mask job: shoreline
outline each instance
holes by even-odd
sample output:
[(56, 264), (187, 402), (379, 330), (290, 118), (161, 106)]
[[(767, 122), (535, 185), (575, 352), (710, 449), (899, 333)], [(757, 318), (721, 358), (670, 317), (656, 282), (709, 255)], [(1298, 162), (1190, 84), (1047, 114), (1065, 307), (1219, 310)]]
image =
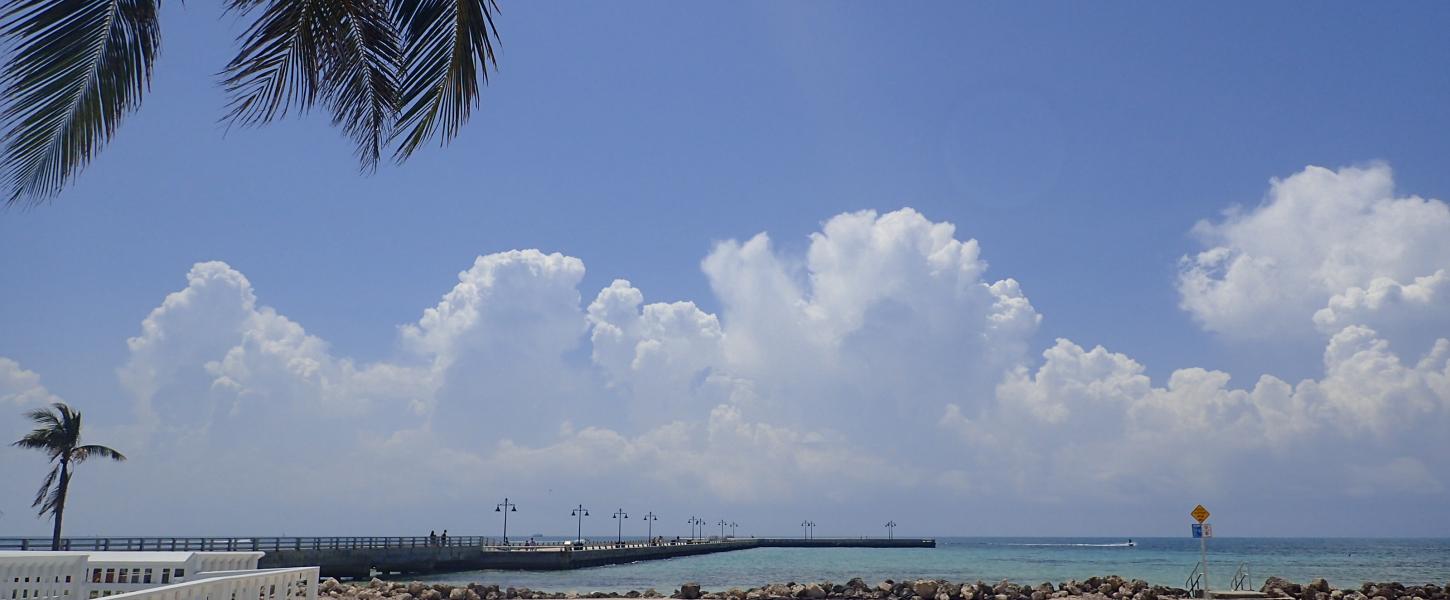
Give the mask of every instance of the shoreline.
[[(319, 584), (319, 597), (331, 600), (538, 600), (593, 598), (672, 598), (682, 600), (987, 600), (1165, 600), (1191, 597), (1188, 590), (1111, 575), (1057, 583), (1045, 582), (1034, 585), (1005, 581), (994, 583), (922, 579), (897, 581), (889, 579), (872, 585), (858, 577), (841, 584), (828, 581), (775, 583), (749, 588), (704, 589), (697, 583), (685, 582), (675, 589), (663, 592), (652, 588), (622, 592), (591, 591), (586, 593), (546, 591), (478, 583), (458, 584), (388, 581), (375, 578), (368, 582), (342, 582), (330, 577)], [(1269, 577), (1258, 590), (1263, 598), (1297, 600), (1450, 600), (1450, 584), (1408, 585), (1396, 582), (1366, 582), (1351, 588), (1335, 588), (1322, 578), (1303, 585), (1277, 577)]]

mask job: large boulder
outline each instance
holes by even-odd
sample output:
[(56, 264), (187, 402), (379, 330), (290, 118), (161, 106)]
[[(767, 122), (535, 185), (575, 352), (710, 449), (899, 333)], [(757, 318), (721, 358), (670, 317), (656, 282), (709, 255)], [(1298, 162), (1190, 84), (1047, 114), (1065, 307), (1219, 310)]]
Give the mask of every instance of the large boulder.
[(1260, 591), (1274, 597), (1287, 597), (1298, 598), (1302, 590), (1299, 585), (1279, 577), (1269, 577), (1261, 588)]
[(688, 582), (681, 585), (677, 597), (686, 600), (698, 600), (701, 596), (701, 587), (699, 583), (693, 582)]
[(937, 582), (929, 580), (916, 580), (912, 585), (912, 590), (916, 596), (927, 599), (934, 599), (939, 586)]

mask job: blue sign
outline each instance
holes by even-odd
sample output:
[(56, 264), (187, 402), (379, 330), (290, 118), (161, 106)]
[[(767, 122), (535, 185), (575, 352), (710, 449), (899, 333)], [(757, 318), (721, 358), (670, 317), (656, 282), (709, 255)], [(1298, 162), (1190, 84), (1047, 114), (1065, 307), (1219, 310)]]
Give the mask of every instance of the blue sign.
[(1191, 524), (1192, 530), (1192, 538), (1203, 538), (1203, 524), (1195, 523)]

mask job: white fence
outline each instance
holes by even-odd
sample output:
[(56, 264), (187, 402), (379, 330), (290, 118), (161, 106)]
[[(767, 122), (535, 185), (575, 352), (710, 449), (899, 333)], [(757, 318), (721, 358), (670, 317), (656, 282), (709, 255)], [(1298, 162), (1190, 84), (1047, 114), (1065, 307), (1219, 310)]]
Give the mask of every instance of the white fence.
[(235, 572), (205, 573), (196, 580), (111, 596), (111, 600), (316, 600), (319, 576), (319, 567), (297, 567), (293, 568)]
[(0, 554), (0, 600), (76, 600), (82, 597), (85, 588), (82, 575), (85, 571), (88, 557), (83, 553), (50, 553), (6, 552)]
[(248, 573), (269, 573), (255, 570), (263, 552), (47, 552), (0, 552), (0, 600), (86, 600), (120, 595), (217, 576), (219, 572), (232, 576)]
[(255, 570), (263, 552), (95, 552), (90, 554), (84, 582), (87, 600), (189, 581), (202, 572)]

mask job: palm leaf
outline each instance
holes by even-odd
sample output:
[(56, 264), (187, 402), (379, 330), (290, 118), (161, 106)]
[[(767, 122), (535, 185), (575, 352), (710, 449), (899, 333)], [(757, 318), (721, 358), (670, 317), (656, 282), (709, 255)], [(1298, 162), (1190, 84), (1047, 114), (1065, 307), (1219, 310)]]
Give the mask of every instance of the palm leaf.
[(36, 428), (11, 445), (20, 448), (43, 451), (54, 461), (66, 453), (73, 444), (68, 441), (69, 434), (66, 425), (70, 409), (62, 403), (54, 403), (52, 409), (35, 409), (26, 413), (26, 417), (36, 424)]
[(499, 9), (494, 0), (392, 0), (394, 16), (406, 36), (402, 101), (397, 132), (396, 160), (405, 160), (424, 143), (436, 136), (443, 144), (454, 138), (478, 101), (479, 81), (487, 82), (489, 65), (496, 67), (494, 46), (499, 38), (492, 19)]
[(72, 461), (77, 464), (83, 462), (93, 456), (103, 458), (107, 458), (118, 462), (126, 460), (126, 457), (120, 452), (106, 446), (100, 445), (85, 445), (74, 449), (71, 453)]
[[(319, 85), (318, 48), (314, 38), (316, 17), (323, 0), (274, 0), (239, 39), (242, 45), (241, 52), (225, 67), (223, 85), (231, 97), (228, 118), (233, 123), (247, 125), (260, 124), (285, 115), (294, 103), (302, 110), (309, 108), (315, 101)], [(261, 3), (257, 0), (231, 0), (228, 10), (247, 14)]]
[(114, 134), (121, 119), (136, 108), (148, 87), (159, 40), (156, 0), (13, 0), (0, 7), (0, 32), (9, 46), (9, 61), (0, 77), (0, 121), (5, 129), (1, 165), (8, 188), (7, 207), (27, 198), (32, 206), (62, 189), (95, 155)]
[[(34, 498), (32, 507), (41, 507), (50, 491), (52, 486), (58, 477), (60, 466), (58, 465), (52, 469), (44, 480)], [(47, 509), (42, 508), (39, 514), (43, 517)]]
[[(44, 496), (43, 501), (39, 507), (39, 515), (44, 517), (47, 513), (54, 515), (59, 505), (62, 492), (62, 485), (58, 484), (53, 486), (49, 489), (49, 493)], [(37, 501), (43, 499), (37, 495)]]
[[(397, 34), (383, 0), (273, 0), (242, 37), (242, 50), (226, 69), (224, 84), (232, 97), (228, 119), (237, 124), (258, 125), (286, 115), (293, 107), (304, 112), (320, 100), (330, 109), (333, 121), (358, 145), (358, 155), (365, 171), (375, 168), (399, 105), (397, 76), (401, 61), (401, 51)], [(246, 14), (260, 5), (262, 0), (232, 0), (228, 9)]]

